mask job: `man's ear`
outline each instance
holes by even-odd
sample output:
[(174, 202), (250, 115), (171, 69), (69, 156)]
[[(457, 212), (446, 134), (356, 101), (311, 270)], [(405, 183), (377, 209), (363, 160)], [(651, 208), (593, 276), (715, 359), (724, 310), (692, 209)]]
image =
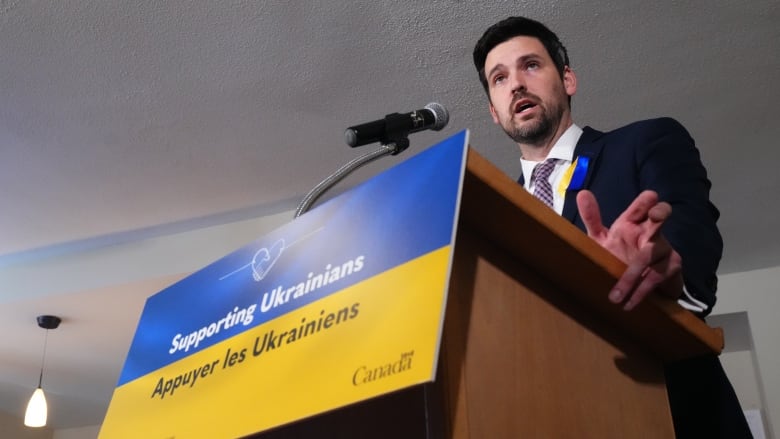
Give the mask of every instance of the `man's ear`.
[(490, 102), (488, 103), (489, 107), (489, 110), (492, 118), (495, 124), (499, 124), (500, 126), (500, 121), (497, 114), (492, 102)]
[(563, 74), (563, 84), (567, 95), (571, 97), (576, 93), (577, 85), (577, 81), (576, 76), (573, 70), (569, 66), (565, 66)]

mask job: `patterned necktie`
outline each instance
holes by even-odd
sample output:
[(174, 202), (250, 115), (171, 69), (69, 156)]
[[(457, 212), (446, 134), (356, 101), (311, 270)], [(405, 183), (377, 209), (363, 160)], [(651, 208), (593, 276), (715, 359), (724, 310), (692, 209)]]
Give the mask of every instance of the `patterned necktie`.
[(548, 159), (543, 162), (536, 165), (532, 172), (531, 179), (534, 184), (534, 188), (533, 195), (550, 207), (553, 208), (553, 194), (552, 187), (549, 181), (549, 177), (559, 159)]

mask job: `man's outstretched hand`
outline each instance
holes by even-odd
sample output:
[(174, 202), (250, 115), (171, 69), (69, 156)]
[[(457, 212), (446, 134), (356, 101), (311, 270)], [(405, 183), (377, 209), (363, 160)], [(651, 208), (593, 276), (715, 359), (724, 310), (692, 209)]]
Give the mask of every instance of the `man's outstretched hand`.
[(651, 292), (655, 290), (676, 299), (682, 294), (683, 282), (681, 269), (682, 259), (660, 232), (661, 226), (671, 213), (671, 206), (667, 203), (658, 201), (658, 195), (652, 191), (643, 191), (615, 221), (609, 229), (602, 224), (598, 203), (594, 195), (589, 191), (582, 190), (577, 196), (578, 209), (589, 236), (628, 265), (627, 269), (609, 293), (609, 299), (615, 303), (624, 303), (624, 310), (631, 310), (637, 305)]

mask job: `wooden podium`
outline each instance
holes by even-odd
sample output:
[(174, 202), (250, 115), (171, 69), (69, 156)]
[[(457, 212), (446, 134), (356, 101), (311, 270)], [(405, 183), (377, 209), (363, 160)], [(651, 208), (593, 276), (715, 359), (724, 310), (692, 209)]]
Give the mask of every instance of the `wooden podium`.
[(723, 346), (722, 332), (707, 325), (674, 302), (659, 295), (652, 296), (630, 313), (609, 302), (606, 295), (626, 265), (533, 197), (471, 149), (468, 158), (437, 376), (435, 382), (412, 387), (252, 436), (258, 438), (448, 438), (500, 439), (505, 438), (674, 438), (663, 372), (664, 363), (707, 353), (719, 353)]

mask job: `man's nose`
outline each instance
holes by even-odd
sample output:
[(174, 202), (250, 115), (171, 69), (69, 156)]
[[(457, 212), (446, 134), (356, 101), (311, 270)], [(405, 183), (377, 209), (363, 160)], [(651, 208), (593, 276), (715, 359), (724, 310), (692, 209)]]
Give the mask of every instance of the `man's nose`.
[(515, 94), (519, 92), (523, 92), (526, 90), (526, 86), (524, 78), (520, 71), (516, 71), (511, 74), (509, 79), (510, 81), (510, 85), (512, 93)]

